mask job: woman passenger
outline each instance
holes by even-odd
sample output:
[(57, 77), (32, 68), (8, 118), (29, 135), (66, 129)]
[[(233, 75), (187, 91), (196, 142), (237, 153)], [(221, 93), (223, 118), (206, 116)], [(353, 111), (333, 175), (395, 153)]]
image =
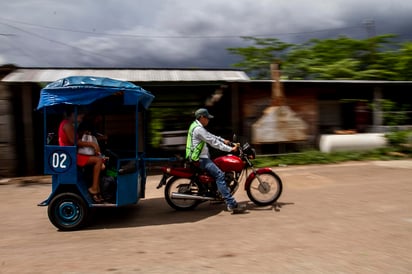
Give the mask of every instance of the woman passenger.
[[(100, 178), (99, 180), (100, 173), (104, 168), (103, 159), (100, 155), (100, 149), (98, 144), (93, 142), (86, 142), (81, 140), (81, 139), (77, 138), (77, 147), (90, 147), (94, 149), (96, 155), (89, 155), (77, 154), (77, 166), (82, 167), (89, 165), (93, 166), (93, 178), (91, 187), (88, 190), (90, 196), (95, 203), (103, 203), (104, 201), (100, 193)], [(66, 118), (61, 121), (58, 132), (58, 140), (60, 146), (74, 146), (75, 140), (75, 129), (74, 125), (75, 121), (75, 115), (73, 110), (69, 110), (66, 115)], [(83, 118), (84, 114), (77, 114), (77, 123), (79, 124)]]

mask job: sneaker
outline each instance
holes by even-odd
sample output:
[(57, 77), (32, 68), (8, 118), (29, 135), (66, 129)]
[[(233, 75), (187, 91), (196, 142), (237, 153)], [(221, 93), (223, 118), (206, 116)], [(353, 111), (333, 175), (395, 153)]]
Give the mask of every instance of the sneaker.
[(235, 204), (237, 205), (233, 207), (229, 206), (227, 206), (227, 210), (233, 214), (240, 213), (242, 213), (246, 211), (246, 205)]

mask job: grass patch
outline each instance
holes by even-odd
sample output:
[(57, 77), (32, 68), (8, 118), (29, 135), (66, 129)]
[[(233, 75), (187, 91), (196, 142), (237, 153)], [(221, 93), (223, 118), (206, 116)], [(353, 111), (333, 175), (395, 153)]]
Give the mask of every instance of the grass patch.
[(392, 160), (410, 158), (412, 157), (412, 153), (408, 151), (405, 151), (395, 145), (394, 147), (381, 148), (372, 150), (362, 151), (335, 152), (329, 153), (325, 153), (315, 150), (310, 150), (299, 153), (274, 156), (261, 156), (256, 158), (253, 162), (256, 167), (272, 166), (295, 165), (324, 164), (339, 163), (349, 161), (361, 161), (384, 160)]

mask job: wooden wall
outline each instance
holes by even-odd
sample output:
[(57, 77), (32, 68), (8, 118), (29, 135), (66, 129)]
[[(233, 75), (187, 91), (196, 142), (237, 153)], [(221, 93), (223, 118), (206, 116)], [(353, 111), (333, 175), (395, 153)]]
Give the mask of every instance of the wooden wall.
[[(235, 133), (242, 138), (242, 142), (251, 140), (251, 133), (252, 125), (261, 117), (264, 110), (272, 104), (272, 83), (268, 81), (254, 81), (252, 82), (206, 83), (158, 83), (141, 85), (146, 89), (152, 92), (156, 97), (148, 113), (148, 123), (161, 119), (159, 131), (177, 131), (186, 130), (193, 119), (193, 111), (200, 107), (208, 107), (211, 113), (217, 117), (210, 125), (211, 132), (229, 139)], [(291, 108), (297, 115), (307, 123), (308, 144), (316, 144), (318, 136), (333, 128), (331, 121), (341, 128), (353, 126), (352, 108), (347, 108), (348, 103), (342, 103), (342, 99), (361, 99), (372, 101), (376, 87), (382, 90), (383, 98), (395, 99), (400, 102), (407, 103), (412, 105), (411, 84), (389, 83), (385, 84), (375, 83), (353, 83), (327, 82), (323, 83), (313, 82), (284, 82), (285, 104)], [(37, 175), (42, 174), (43, 157), (42, 152), (42, 117), (40, 113), (33, 111), (37, 105), (39, 94), (41, 88), (39, 84), (17, 83), (0, 83), (0, 178), (14, 176)], [(171, 156), (170, 152), (160, 151), (158, 155), (156, 150), (148, 151), (148, 156)], [(209, 99), (218, 94), (221, 89), (223, 96), (212, 104), (208, 104)], [(148, 134), (148, 144), (153, 136)]]
[(15, 175), (17, 167), (17, 161), (15, 129), (13, 119), (14, 119), (12, 103), (11, 96), (11, 92), (2, 84), (0, 84), (0, 156), (0, 178), (7, 177), (11, 175)]

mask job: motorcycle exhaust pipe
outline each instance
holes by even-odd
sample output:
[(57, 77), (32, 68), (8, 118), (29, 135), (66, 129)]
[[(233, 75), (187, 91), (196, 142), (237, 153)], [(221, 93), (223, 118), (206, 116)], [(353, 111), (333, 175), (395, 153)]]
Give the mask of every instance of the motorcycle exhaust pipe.
[(207, 200), (211, 201), (216, 199), (213, 197), (208, 197), (192, 195), (184, 194), (174, 192), (171, 194), (171, 198), (174, 199), (182, 199), (197, 200), (201, 200), (205, 201)]

